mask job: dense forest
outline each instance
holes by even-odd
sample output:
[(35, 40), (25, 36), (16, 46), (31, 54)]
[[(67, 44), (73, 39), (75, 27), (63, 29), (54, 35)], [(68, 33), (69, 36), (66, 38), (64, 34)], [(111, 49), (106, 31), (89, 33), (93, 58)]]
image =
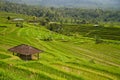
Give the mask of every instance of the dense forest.
[(107, 22), (119, 22), (120, 20), (120, 10), (104, 10), (97, 8), (99, 9), (89, 9), (73, 8), (68, 8), (62, 7), (58, 8), (50, 7), (36, 6), (32, 6), (24, 4), (21, 4), (8, 2), (1, 0), (0, 1), (0, 11), (4, 11), (9, 12), (19, 13), (23, 14), (30, 15), (38, 17), (45, 17), (49, 19), (50, 21), (55, 22), (70, 23), (78, 23), (76, 24), (85, 23), (92, 23)]
[(119, 9), (120, 8), (119, 4), (120, 6), (120, 4), (119, 0), (7, 0), (5, 1), (10, 1), (11, 2), (23, 4), (24, 3), (28, 5), (40, 5), (50, 7), (70, 7), (68, 8), (72, 7), (76, 8), (75, 7), (87, 8), (91, 9), (92, 8), (99, 8), (106, 9), (110, 8), (115, 9)]

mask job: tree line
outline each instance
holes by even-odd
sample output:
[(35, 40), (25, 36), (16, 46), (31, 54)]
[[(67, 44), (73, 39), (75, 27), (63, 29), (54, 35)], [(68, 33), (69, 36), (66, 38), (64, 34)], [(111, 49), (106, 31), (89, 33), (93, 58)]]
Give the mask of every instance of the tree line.
[(120, 10), (110, 10), (94, 9), (89, 9), (73, 8), (67, 8), (63, 7), (57, 8), (51, 7), (35, 6), (31, 6), (24, 4), (20, 4), (8, 2), (1, 0), (0, 1), (0, 11), (12, 12), (17, 13), (28, 15), (32, 15), (33, 16), (47, 18), (52, 22), (68, 23), (74, 23), (78, 24), (83, 23), (81, 24), (92, 23), (107, 22), (120, 22)]

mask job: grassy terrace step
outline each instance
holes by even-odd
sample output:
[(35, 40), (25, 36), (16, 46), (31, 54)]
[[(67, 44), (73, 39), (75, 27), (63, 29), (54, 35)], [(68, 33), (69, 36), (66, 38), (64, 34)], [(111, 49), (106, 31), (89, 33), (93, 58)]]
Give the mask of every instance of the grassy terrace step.
[[(86, 58), (90, 60), (92, 60), (93, 58), (93, 60), (102, 64), (110, 65), (111, 66), (120, 67), (118, 60), (113, 59), (115, 60), (113, 61), (114, 60), (109, 60), (110, 58), (114, 58), (112, 57), (105, 56), (107, 57), (103, 56), (98, 57), (100, 56), (95, 56), (89, 53), (88, 51), (88, 54), (85, 50), (85, 53), (83, 50), (79, 50), (81, 53), (78, 54), (78, 56)], [(86, 53), (87, 53), (87, 54), (86, 55)], [(116, 62), (115, 63), (115, 61), (116, 61)]]
[[(76, 32), (77, 32), (85, 36), (92, 37), (94, 37), (94, 35), (98, 35), (102, 37), (100, 38), (107, 39), (120, 40), (120, 39), (119, 35), (120, 37), (119, 31), (120, 33), (120, 28), (112, 27), (105, 27), (103, 26), (95, 27), (91, 24), (87, 24), (83, 25), (65, 25), (63, 26), (64, 32), (63, 31), (64, 35), (66, 31), (75, 33)], [(112, 34), (112, 38), (111, 36)]]
[[(31, 44), (33, 44), (36, 45), (37, 48), (38, 46), (41, 47), (41, 46), (44, 46), (43, 50), (51, 55), (56, 58), (67, 59), (66, 57), (67, 55), (65, 56), (65, 54), (62, 53), (62, 52), (55, 50), (56, 48), (53, 48), (53, 47), (52, 48), (50, 44), (48, 44), (48, 42), (45, 42), (45, 41), (40, 41), (39, 39), (38, 44), (36, 44), (31, 42)], [(30, 41), (27, 41), (30, 42)], [(50, 43), (50, 42), (49, 43)], [(39, 45), (40, 45), (40, 46)], [(56, 54), (57, 53), (57, 54)], [(64, 55), (64, 56), (63, 55)]]
[(1, 44), (12, 45), (10, 46), (15, 45), (19, 44), (17, 43), (19, 42), (13, 42), (16, 40), (12, 39), (14, 40), (10, 40), (10, 38), (6, 39), (4, 37), (0, 37), (1, 42), (2, 40)]
[[(78, 47), (74, 45), (71, 45), (71, 44), (64, 44), (64, 46), (60, 44), (57, 43), (59, 46), (63, 46), (65, 48), (69, 50), (72, 50), (73, 52), (69, 52), (72, 53), (73, 55), (79, 56), (79, 57), (84, 57), (84, 58), (86, 57), (91, 59), (94, 59), (100, 62), (102, 62), (102, 63), (106, 63), (106, 64), (108, 63), (109, 64), (114, 66), (118, 66), (119, 67), (120, 65), (119, 65), (119, 59), (116, 59), (116, 58), (112, 57), (112, 55), (111, 56), (108, 56), (104, 54), (96, 53), (97, 51), (96, 52), (93, 52), (93, 51), (89, 50), (89, 48), (91, 49), (90, 47), (87, 49), (86, 48), (82, 48), (81, 45)], [(99, 51), (101, 51), (102, 53), (105, 53), (98, 49)], [(85, 44), (82, 45), (87, 46), (87, 44), (85, 45)], [(90, 44), (88, 44), (89, 46)], [(94, 49), (96, 49), (95, 47)], [(113, 52), (113, 51), (112, 51)], [(74, 53), (74, 54), (73, 54)], [(111, 58), (111, 59), (110, 59)]]
[[(119, 66), (120, 60), (119, 62), (120, 56), (119, 57), (120, 52), (120, 48), (119, 45), (120, 47), (119, 43), (118, 45), (114, 44), (98, 44), (100, 45), (85, 43), (87, 44), (81, 45), (83, 44), (77, 45), (79, 46), (75, 48), (84, 52), (83, 53), (90, 55), (93, 57), (94, 55), (97, 59), (98, 56), (99, 59), (103, 59), (104, 61), (104, 62), (108, 63), (106, 61), (110, 62), (114, 64), (114, 63), (118, 65), (119, 67), (120, 65)], [(88, 45), (90, 46), (85, 46)], [(104, 47), (106, 48), (103, 48)]]
[(4, 59), (12, 57), (4, 54), (1, 54), (1, 51), (0, 54), (0, 59)]
[[(51, 64), (59, 69), (61, 69), (69, 73), (73, 73), (83, 76), (89, 80), (93, 80), (93, 78), (96, 80), (112, 80), (116, 78), (109, 76), (111, 75), (104, 74), (97, 71), (86, 68), (82, 67), (77, 67), (73, 65), (71, 65), (60, 63), (53, 63)], [(90, 76), (90, 74), (91, 74), (91, 75)]]
[[(46, 72), (50, 74), (54, 74), (54, 75), (62, 77), (68, 80), (83, 80), (83, 78), (76, 76), (75, 75), (64, 72), (58, 69), (55, 69), (55, 68), (42, 63), (34, 62), (30, 62), (32, 63), (22, 64), (22, 65), (26, 67), (35, 69), (36, 70), (40, 70)], [(33, 67), (33, 65), (34, 65), (34, 66)]]
[(120, 68), (119, 67), (107, 66), (96, 64), (91, 64), (87, 62), (88, 63), (81, 63), (71, 62), (67, 62), (67, 64), (76, 66), (77, 67), (82, 67), (90, 69), (94, 71), (94, 70), (102, 73), (109, 74), (110, 74), (111, 77), (112, 75), (116, 77), (117, 79), (118, 80), (120, 79)]
[(1, 46), (0, 47), (0, 51), (6, 52), (6, 49)]
[[(30, 70), (24, 67), (12, 65), (13, 64), (8, 64), (0, 61), (1, 69), (3, 69), (5, 73), (1, 75), (3, 76), (4, 74), (8, 74), (10, 75), (6, 75), (8, 78), (8, 79), (5, 79), (5, 80), (9, 80), (9, 78), (9, 76), (12, 76), (13, 78), (13, 80), (29, 80), (27, 79), (32, 80), (56, 80), (52, 78), (44, 73), (40, 73), (33, 70)], [(3, 80), (4, 80), (4, 79), (3, 77)]]
[[(37, 74), (41, 75), (41, 78), (38, 78), (37, 80), (41, 79), (42, 80), (67, 80), (65, 79), (60, 77), (52, 74), (47, 73), (43, 71), (37, 70), (30, 68), (22, 66), (18, 66), (18, 68), (25, 70), (27, 70)], [(42, 79), (42, 77), (43, 77), (43, 78)], [(35, 79), (35, 80), (36, 80), (37, 79)]]
[[(25, 32), (26, 33), (30, 33), (32, 34), (28, 35), (28, 36), (32, 37), (30, 36), (35, 37), (42, 37), (49, 36), (50, 35), (56, 39), (62, 38), (62, 37), (66, 38), (70, 38), (69, 37), (56, 33), (48, 30), (43, 27), (45, 26), (41, 26), (37, 27), (33, 25), (25, 24), (25, 25), (29, 26), (24, 29), (30, 30)], [(31, 33), (31, 32), (32, 32), (33, 33)]]
[(12, 77), (14, 76), (11, 76), (2, 69), (0, 67), (0, 80), (16, 80)]
[(3, 33), (8, 29), (6, 28), (1, 28), (0, 26), (0, 34), (3, 35)]

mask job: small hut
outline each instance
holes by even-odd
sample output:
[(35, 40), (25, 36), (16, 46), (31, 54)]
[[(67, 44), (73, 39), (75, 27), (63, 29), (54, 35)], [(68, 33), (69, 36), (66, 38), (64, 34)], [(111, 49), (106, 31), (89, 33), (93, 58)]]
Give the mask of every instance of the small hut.
[(25, 20), (21, 18), (16, 18), (12, 20), (15, 22), (23, 22)]
[(31, 20), (27, 22), (30, 24), (38, 25), (39, 23), (39, 21), (37, 20)]
[(16, 27), (21, 27), (22, 29), (23, 25), (23, 22), (26, 21), (22, 18), (15, 18), (12, 20), (15, 24), (16, 22)]
[(96, 27), (100, 27), (99, 26), (98, 24), (96, 24), (92, 26)]
[(32, 56), (33, 54), (37, 54), (38, 60), (39, 58), (39, 53), (43, 52), (41, 51), (43, 50), (40, 50), (31, 46), (25, 45), (26, 44), (23, 44), (16, 46), (12, 48), (8, 49), (9, 51), (13, 52), (13, 54), (14, 56), (16, 52), (18, 57), (19, 56), (21, 59), (26, 60), (32, 60)]

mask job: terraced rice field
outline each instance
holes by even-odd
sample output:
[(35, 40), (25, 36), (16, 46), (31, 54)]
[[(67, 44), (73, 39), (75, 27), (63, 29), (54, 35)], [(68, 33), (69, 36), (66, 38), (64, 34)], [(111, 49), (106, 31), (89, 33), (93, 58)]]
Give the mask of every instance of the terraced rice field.
[[(0, 25), (4, 25), (8, 27), (2, 28), (4, 27), (0, 27), (0, 80), (120, 80), (120, 44), (108, 43), (95, 44), (94, 40), (90, 38), (80, 37), (79, 38), (69, 37), (64, 35), (49, 31), (42, 26), (38, 26), (32, 25), (26, 22), (22, 25), (26, 26), (22, 28), (16, 27), (14, 23), (10, 24), (9, 23), (5, 24), (6, 21), (2, 21), (4, 22), (0, 22)], [(45, 51), (40, 54), (40, 59), (38, 60), (24, 61), (19, 58), (20, 57), (14, 56), (7, 50), (12, 47), (21, 44), (27, 44), (31, 46), (33, 46), (39, 49)], [(45, 41), (44, 39), (48, 38), (51, 37), (53, 41)], [(4, 19), (4, 17), (0, 17), (0, 21)], [(14, 15), (12, 14), (7, 14), (6, 12), (6, 15)], [(0, 15), (4, 16), (1, 12)], [(23, 15), (20, 17), (24, 17)]]

